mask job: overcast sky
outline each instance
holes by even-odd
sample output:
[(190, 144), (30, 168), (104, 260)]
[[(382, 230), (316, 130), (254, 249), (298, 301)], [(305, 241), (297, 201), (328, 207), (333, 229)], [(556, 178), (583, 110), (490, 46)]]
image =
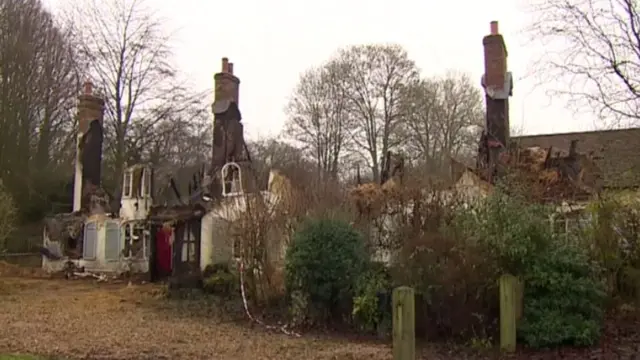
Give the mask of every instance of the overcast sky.
[[(590, 130), (594, 129), (594, 120), (565, 109), (565, 101), (551, 99), (547, 94), (548, 88), (536, 86), (537, 79), (530, 76), (531, 62), (541, 54), (542, 49), (531, 44), (523, 32), (524, 26), (532, 19), (524, 5), (527, 0), (466, 0), (444, 1), (406, 0), (326, 0), (320, 1), (262, 0), (151, 0), (150, 4), (167, 20), (167, 30), (177, 29), (174, 48), (179, 66), (198, 88), (212, 88), (213, 74), (220, 70), (220, 58), (227, 56), (234, 65), (234, 72), (240, 79), (240, 106), (249, 138), (278, 135), (285, 120), (284, 107), (302, 71), (329, 58), (336, 49), (353, 44), (393, 42), (402, 45), (426, 76), (442, 74), (448, 70), (462, 71), (471, 75), (479, 88), (483, 65), (482, 37), (488, 33), (490, 21), (497, 20), (509, 50), (508, 66), (515, 76), (514, 93), (510, 105), (512, 126), (529, 134)], [(54, 10), (64, 2), (81, 0), (44, 0)]]

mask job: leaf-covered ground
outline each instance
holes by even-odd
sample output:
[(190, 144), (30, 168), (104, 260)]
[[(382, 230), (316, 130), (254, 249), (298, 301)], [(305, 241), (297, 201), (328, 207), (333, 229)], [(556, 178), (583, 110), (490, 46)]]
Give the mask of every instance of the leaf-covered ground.
[[(0, 278), (0, 359), (5, 359), (2, 354), (36, 354), (45, 359), (177, 359), (279, 359), (360, 359), (375, 360), (392, 358), (390, 346), (383, 344), (327, 337), (307, 336), (297, 338), (264, 330), (259, 326), (251, 326), (238, 305), (200, 298), (191, 300), (166, 300), (161, 286), (153, 285), (104, 284), (86, 280), (62, 280), (4, 277)], [(629, 310), (608, 324), (606, 334), (600, 346), (584, 350), (566, 349), (543, 352), (521, 352), (504, 358), (521, 359), (640, 359), (640, 320)], [(443, 359), (488, 359), (500, 357), (492, 354), (474, 355), (459, 348), (441, 345), (425, 347), (419, 351), (419, 358), (432, 360)]]
[(229, 321), (236, 314), (230, 314), (228, 309), (220, 309), (217, 304), (194, 300), (169, 301), (163, 298), (160, 287), (153, 285), (101, 284), (83, 280), (51, 280), (16, 278), (0, 278), (0, 354), (25, 353), (68, 359), (269, 359), (388, 359), (390, 351), (386, 346), (371, 344), (355, 344), (342, 341), (304, 337), (296, 338)]

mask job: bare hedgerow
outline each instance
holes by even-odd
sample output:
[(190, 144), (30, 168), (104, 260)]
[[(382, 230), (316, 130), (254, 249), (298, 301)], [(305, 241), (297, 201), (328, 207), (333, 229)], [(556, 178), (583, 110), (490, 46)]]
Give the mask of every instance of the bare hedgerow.
[(496, 300), (494, 295), (495, 291), (496, 268), (482, 245), (466, 241), (463, 233), (455, 230), (454, 221), (462, 212), (471, 211), (471, 199), (448, 184), (428, 179), (406, 179), (401, 183), (396, 179), (378, 188), (376, 193), (378, 197), (369, 201), (370, 207), (361, 207), (361, 222), (369, 225), (374, 248), (386, 254), (393, 285), (411, 285), (417, 290), (416, 309), (416, 323), (418, 331), (432, 339), (436, 337), (451, 336), (468, 339), (474, 337), (486, 338), (495, 318)]
[(241, 256), (246, 270), (245, 280), (248, 294), (255, 304), (276, 300), (284, 296), (284, 256), (292, 235), (300, 224), (308, 217), (341, 217), (346, 220), (350, 219), (348, 211), (344, 211), (344, 191), (337, 183), (324, 177), (316, 176), (315, 171), (291, 166), (272, 171), (268, 196), (245, 196), (246, 211), (240, 213), (237, 219), (231, 222), (231, 232), (235, 240), (237, 255)]

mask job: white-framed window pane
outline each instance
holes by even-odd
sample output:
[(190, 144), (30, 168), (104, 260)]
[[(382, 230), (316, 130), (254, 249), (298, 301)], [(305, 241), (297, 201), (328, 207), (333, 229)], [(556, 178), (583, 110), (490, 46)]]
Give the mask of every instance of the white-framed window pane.
[(86, 223), (84, 228), (83, 249), (83, 259), (93, 260), (96, 258), (97, 242), (98, 235), (97, 230), (97, 226), (95, 222)]
[(131, 172), (127, 171), (126, 171), (124, 175), (123, 184), (123, 196), (126, 197), (130, 197), (131, 195), (131, 188), (132, 176)]
[(151, 169), (147, 168), (146, 167), (143, 171), (143, 180), (144, 178), (143, 185), (144, 183), (143, 189), (144, 187), (143, 195), (151, 195)]
[(195, 253), (195, 242), (191, 241), (193, 242), (189, 242), (189, 250), (188, 261), (191, 262), (195, 261), (196, 254)]
[(121, 244), (121, 237), (120, 224), (116, 221), (107, 221), (105, 225), (105, 259), (108, 261), (114, 261), (120, 259), (120, 254), (122, 250)]
[(182, 247), (182, 251), (181, 258), (182, 262), (187, 262), (188, 260), (188, 245), (190, 245), (186, 242), (183, 242)]

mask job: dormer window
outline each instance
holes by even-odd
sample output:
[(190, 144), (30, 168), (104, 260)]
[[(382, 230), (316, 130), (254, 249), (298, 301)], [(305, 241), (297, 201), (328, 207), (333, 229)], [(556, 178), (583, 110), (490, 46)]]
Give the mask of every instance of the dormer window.
[(221, 171), (223, 187), (222, 196), (230, 196), (243, 193), (242, 183), (241, 178), (242, 175), (240, 166), (235, 162), (231, 162), (224, 165)]
[(151, 169), (146, 167), (143, 170), (143, 182), (142, 180), (143, 188), (142, 190), (143, 196), (151, 196)]
[(122, 198), (138, 198), (151, 196), (151, 186), (152, 176), (151, 169), (147, 167), (135, 166), (125, 170), (123, 178), (123, 187)]
[(132, 170), (127, 169), (124, 174), (123, 183), (123, 190), (122, 197), (125, 198), (130, 198), (132, 195), (132, 187), (133, 175), (131, 171)]

